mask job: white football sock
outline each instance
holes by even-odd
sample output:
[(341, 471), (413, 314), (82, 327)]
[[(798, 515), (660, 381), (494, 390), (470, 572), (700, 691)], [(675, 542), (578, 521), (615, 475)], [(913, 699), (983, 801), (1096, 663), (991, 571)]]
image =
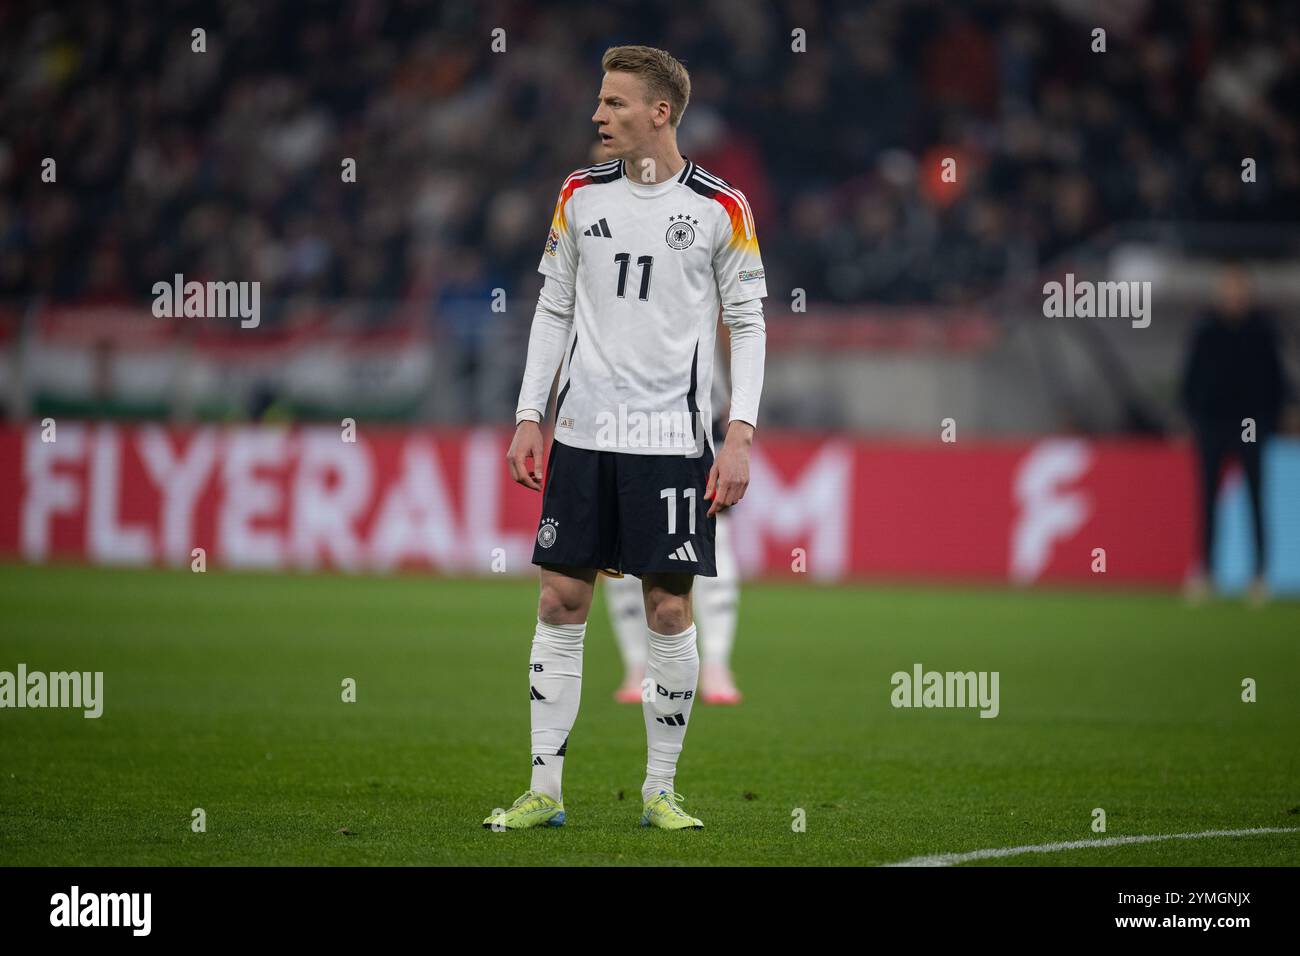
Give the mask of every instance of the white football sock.
[(647, 676), (653, 681), (651, 702), (643, 702), (648, 748), (647, 773), (643, 787), (643, 800), (647, 800), (661, 790), (672, 791), (677, 764), (695, 696), (699, 672), (699, 659), (696, 640), (696, 627), (694, 623), (677, 635), (664, 635), (648, 629), (649, 645)]
[(731, 655), (736, 631), (740, 588), (738, 564), (731, 546), (729, 524), (731, 519), (719, 515), (716, 522), (715, 547), (717, 577), (696, 576), (693, 590), (694, 617), (698, 626), (702, 658), (705, 666), (729, 672)]
[(629, 574), (619, 579), (606, 577), (604, 581), (604, 594), (610, 617), (624, 665), (625, 678), (644, 674), (647, 652), (645, 603), (640, 579)]
[(580, 703), (583, 648), (586, 623), (550, 625), (538, 620), (532, 646), (529, 671), (530, 691), (532, 775), (531, 789), (542, 792), (562, 802), (562, 773), (569, 734), (576, 719)]

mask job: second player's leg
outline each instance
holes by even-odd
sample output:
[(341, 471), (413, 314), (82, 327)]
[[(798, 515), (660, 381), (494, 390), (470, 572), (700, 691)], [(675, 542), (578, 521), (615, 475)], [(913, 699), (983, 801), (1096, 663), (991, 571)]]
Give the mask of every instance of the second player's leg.
[(693, 590), (693, 608), (700, 641), (702, 662), (700, 695), (705, 704), (738, 704), (742, 698), (732, 676), (730, 663), (737, 623), (740, 584), (737, 560), (731, 546), (730, 517), (720, 513), (716, 518), (715, 545), (716, 577), (698, 577)]
[(1264, 490), (1263, 485), (1263, 460), (1265, 441), (1241, 442), (1239, 451), (1250, 500), (1254, 536), (1254, 572), (1248, 591), (1248, 600), (1253, 604), (1259, 604), (1267, 598), (1267, 549)]
[(1263, 456), (1264, 442), (1241, 442), (1239, 453), (1250, 501), (1254, 543), (1254, 577), (1261, 581), (1266, 575), (1266, 523), (1264, 519)]
[(629, 573), (620, 578), (605, 577), (602, 583), (605, 601), (624, 667), (624, 680), (613, 696), (621, 703), (638, 704), (642, 701), (642, 684), (645, 674), (647, 647), (647, 626), (641, 581)]
[(1226, 452), (1224, 440), (1218, 432), (1207, 428), (1198, 443), (1202, 513), (1201, 544), (1202, 565), (1206, 574), (1212, 577), (1215, 541), (1215, 521), (1217, 497), (1221, 470)]

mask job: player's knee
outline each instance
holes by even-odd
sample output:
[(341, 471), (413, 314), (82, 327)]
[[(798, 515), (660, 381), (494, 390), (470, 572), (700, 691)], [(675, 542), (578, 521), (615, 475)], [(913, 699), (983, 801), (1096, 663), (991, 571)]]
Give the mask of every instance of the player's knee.
[(651, 629), (661, 634), (678, 634), (690, 627), (691, 619), (689, 597), (674, 595), (655, 595), (650, 596), (647, 617)]
[(548, 624), (564, 624), (581, 623), (585, 621), (587, 610), (582, 592), (577, 588), (568, 588), (551, 584), (543, 584), (540, 591), (538, 616), (541, 621)]

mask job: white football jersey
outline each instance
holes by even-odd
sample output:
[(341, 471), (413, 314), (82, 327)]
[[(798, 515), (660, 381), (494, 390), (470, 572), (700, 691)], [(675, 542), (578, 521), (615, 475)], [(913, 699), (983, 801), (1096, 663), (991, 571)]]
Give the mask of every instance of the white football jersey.
[(743, 193), (688, 160), (678, 175), (655, 185), (629, 179), (621, 159), (574, 172), (564, 181), (538, 272), (574, 287), (574, 326), (562, 363), (554, 439), (572, 447), (629, 453), (698, 456), (711, 444), (713, 362), (719, 307), (763, 298), (767, 293), (752, 213)]

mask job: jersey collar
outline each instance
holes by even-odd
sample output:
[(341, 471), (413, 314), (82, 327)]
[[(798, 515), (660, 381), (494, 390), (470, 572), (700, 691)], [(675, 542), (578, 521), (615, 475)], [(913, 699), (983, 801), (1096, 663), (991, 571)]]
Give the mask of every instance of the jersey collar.
[(675, 185), (685, 183), (692, 173), (695, 165), (684, 153), (682, 158), (686, 161), (682, 169), (675, 177), (659, 183), (649, 184), (637, 182), (628, 175), (629, 171), (626, 160), (620, 160), (620, 174), (623, 181), (631, 192), (638, 197), (651, 198), (661, 195), (669, 191)]

